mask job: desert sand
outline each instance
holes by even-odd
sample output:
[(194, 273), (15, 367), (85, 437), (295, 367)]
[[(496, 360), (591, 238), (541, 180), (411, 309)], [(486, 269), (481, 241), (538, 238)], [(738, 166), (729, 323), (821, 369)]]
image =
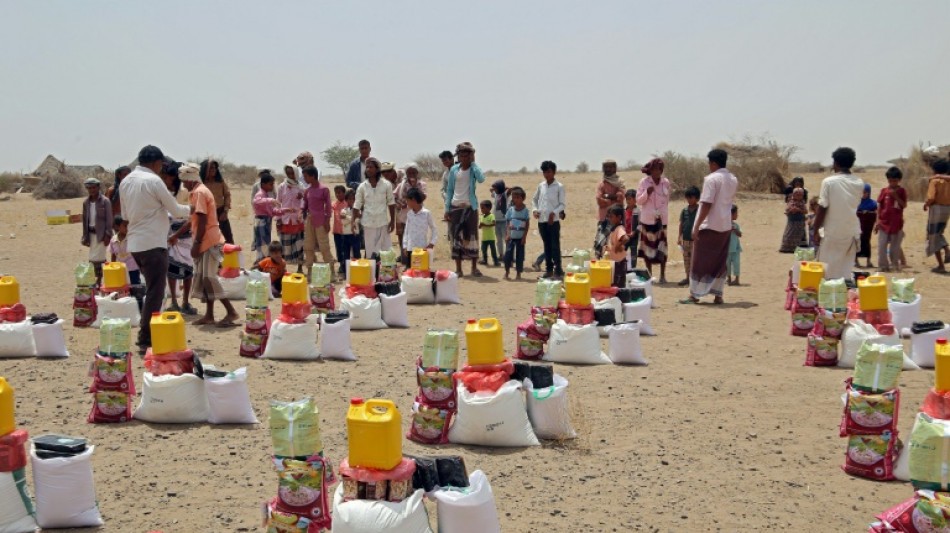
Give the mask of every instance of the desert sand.
[[(483, 469), (491, 482), (504, 531), (864, 531), (874, 515), (912, 496), (909, 483), (883, 483), (850, 477), (842, 471), (846, 441), (838, 437), (843, 381), (851, 370), (803, 367), (806, 339), (789, 336), (789, 315), (782, 307), (790, 255), (777, 253), (785, 220), (781, 196), (742, 193), (737, 200), (743, 232), (742, 287), (726, 287), (726, 306), (675, 304), (687, 291), (674, 285), (685, 276), (674, 239), (668, 285), (657, 287), (653, 324), (659, 335), (641, 339), (649, 367), (556, 365), (556, 371), (567, 378), (578, 439), (523, 449), (495, 449), (452, 445), (428, 447), (404, 440), (405, 454), (462, 454), (470, 470)], [(69, 360), (0, 359), (0, 373), (16, 388), (17, 424), (34, 436), (52, 433), (87, 437), (97, 447), (93, 459), (97, 493), (107, 532), (258, 531), (261, 502), (276, 495), (276, 479), (267, 459), (272, 448), (267, 421), (267, 402), (313, 396), (320, 408), (325, 453), (336, 463), (346, 455), (345, 414), (350, 396), (390, 398), (401, 408), (405, 429), (416, 388), (413, 367), (426, 327), (463, 328), (467, 318), (495, 316), (504, 324), (506, 349), (513, 354), (515, 327), (527, 317), (537, 273), (520, 282), (502, 280), (502, 268), (483, 268), (486, 277), (461, 280), (461, 306), (410, 306), (411, 328), (352, 333), (357, 362), (280, 362), (239, 357), (239, 330), (188, 326), (188, 345), (201, 351), (205, 362), (227, 369), (248, 366), (252, 405), (262, 423), (254, 426), (162, 425), (134, 422), (118, 425), (86, 424), (91, 402), (87, 370), (97, 344), (98, 330), (66, 327)], [(0, 205), (0, 273), (18, 277), (25, 305), (32, 312), (50, 311), (71, 319), (73, 266), (86, 258), (78, 225), (46, 226), (43, 213), (48, 209), (80, 210), (82, 200), (38, 201), (23, 195)], [(909, 204), (905, 252), (923, 299), (923, 318), (950, 320), (950, 278), (929, 273), (934, 261), (923, 257), (924, 217), (919, 201)], [(560, 177), (568, 190), (568, 217), (563, 227), (563, 248), (590, 247), (593, 236), (595, 174), (567, 174)], [(908, 437), (916, 410), (934, 379), (932, 370), (903, 373), (900, 436)], [(251, 247), (250, 191), (235, 190), (232, 220), (240, 244)], [(533, 192), (541, 175), (515, 175), (505, 180)], [(540, 253), (541, 239), (533, 234), (528, 241), (528, 258)], [(445, 243), (439, 243), (434, 264), (448, 268)], [(884, 182), (882, 170), (864, 175), (878, 189)], [(808, 175), (805, 187), (817, 195), (820, 176)], [(683, 200), (671, 203), (671, 220), (677, 220)], [(136, 381), (141, 390), (142, 359), (136, 355)], [(629, 187), (641, 178), (640, 173), (623, 173)], [(440, 213), (438, 198), (427, 206)], [(435, 506), (429, 502), (430, 517), (435, 525)]]

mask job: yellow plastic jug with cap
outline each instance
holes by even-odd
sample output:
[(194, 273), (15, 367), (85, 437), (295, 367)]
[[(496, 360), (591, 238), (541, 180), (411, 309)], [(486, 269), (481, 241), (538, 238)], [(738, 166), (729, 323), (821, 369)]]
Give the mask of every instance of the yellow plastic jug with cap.
[(358, 259), (354, 260), (350, 260), (349, 273), (349, 284), (355, 286), (364, 286), (372, 284), (372, 264), (370, 260), (366, 259)]
[(224, 251), (221, 265), (222, 268), (235, 269), (240, 269), (240, 261), (239, 254), (242, 248), (238, 247), (232, 247), (225, 251)]
[(950, 391), (950, 344), (946, 338), (940, 338), (935, 341), (935, 382), (934, 389), (937, 391)]
[(885, 277), (881, 276), (871, 276), (864, 279), (858, 279), (859, 306), (862, 311), (867, 311), (888, 310), (887, 282)]
[(0, 377), (0, 437), (12, 432), (15, 430), (14, 403), (14, 391), (11, 385), (2, 377)]
[(807, 289), (817, 291), (824, 276), (824, 264), (819, 262), (802, 262), (800, 268), (798, 288), (803, 289)]
[(613, 268), (613, 261), (604, 259), (606, 260), (591, 260), (589, 264), (590, 285), (592, 289), (608, 287), (612, 286)]
[(372, 399), (365, 401), (361, 398), (351, 398), (347, 416), (348, 448), (348, 462), (350, 466), (387, 470), (395, 468), (402, 460), (402, 442), (401, 415), (393, 402), (385, 399)]
[(0, 277), (0, 306), (8, 307), (20, 302), (20, 289), (19, 284), (16, 278), (12, 276)]
[(286, 273), (282, 280), (282, 302), (287, 304), (306, 303), (310, 301), (309, 294), (309, 288), (306, 276), (300, 273)]
[(566, 303), (571, 305), (586, 306), (591, 305), (591, 288), (590, 275), (586, 273), (568, 273), (564, 279)]
[(106, 289), (119, 289), (128, 285), (128, 277), (125, 263), (121, 262), (105, 262), (102, 267), (103, 277), (103, 287)]
[(179, 352), (187, 350), (185, 322), (182, 316), (179, 312), (166, 312), (162, 313), (154, 313), (150, 320), (151, 335), (152, 339), (151, 347), (154, 354), (162, 354), (174, 352)]
[(502, 333), (502, 328), (499, 321), (495, 318), (484, 318), (480, 319), (469, 319), (465, 329), (468, 358), (468, 365), (490, 365), (504, 362), (505, 358)]
[(415, 270), (424, 271), (429, 270), (429, 250), (422, 248), (414, 248), (411, 254), (410, 265), (411, 269)]

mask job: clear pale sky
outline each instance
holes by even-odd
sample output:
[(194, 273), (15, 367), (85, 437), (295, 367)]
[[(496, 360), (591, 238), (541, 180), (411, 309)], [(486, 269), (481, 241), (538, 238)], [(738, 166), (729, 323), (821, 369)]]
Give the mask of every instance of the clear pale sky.
[(665, 149), (703, 155), (714, 142), (767, 132), (781, 142), (801, 146), (800, 159), (827, 162), (833, 149), (843, 144), (856, 148), (859, 164), (880, 163), (904, 153), (919, 141), (949, 144), (950, 4), (947, 0), (642, 1), (403, 1), (323, 2), (163, 0), (159, 2), (1, 0), (4, 29), (0, 34), (0, 170), (33, 170), (49, 152), (72, 164), (101, 164), (110, 168), (132, 161), (141, 145), (153, 143), (178, 160), (213, 154), (235, 162), (278, 168), (304, 149), (317, 153), (338, 139), (349, 145), (364, 137), (372, 140), (375, 156), (402, 164), (421, 152), (437, 152), (465, 139), (475, 143), (479, 164), (490, 169), (536, 168), (545, 158), (571, 169), (582, 160), (594, 165), (604, 158), (644, 161)]

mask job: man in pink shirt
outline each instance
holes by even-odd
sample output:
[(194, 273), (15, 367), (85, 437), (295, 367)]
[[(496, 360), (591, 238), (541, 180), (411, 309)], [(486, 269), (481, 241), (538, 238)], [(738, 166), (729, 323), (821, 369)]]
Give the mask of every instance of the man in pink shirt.
[(308, 278), (310, 277), (312, 267), (316, 260), (315, 253), (317, 249), (321, 252), (323, 262), (328, 264), (333, 272), (333, 258), (330, 247), (329, 238), (332, 210), (329, 188), (322, 185), (319, 181), (318, 172), (315, 166), (309, 165), (303, 169), (303, 175), (308, 186), (304, 192), (305, 209), (304, 252)]
[[(206, 304), (206, 313), (202, 318), (194, 322), (195, 325), (215, 324), (219, 327), (237, 326), (238, 314), (228, 299), (224, 297), (224, 291), (217, 277), (218, 268), (223, 256), (222, 250), (225, 239), (220, 229), (213, 193), (202, 183), (197, 173), (180, 173), (183, 184), (190, 191), (191, 217), (191, 227), (194, 234), (194, 243), (190, 254), (195, 259), (193, 289)], [(216, 323), (214, 317), (213, 304), (216, 299), (221, 301), (227, 313), (223, 319)]]

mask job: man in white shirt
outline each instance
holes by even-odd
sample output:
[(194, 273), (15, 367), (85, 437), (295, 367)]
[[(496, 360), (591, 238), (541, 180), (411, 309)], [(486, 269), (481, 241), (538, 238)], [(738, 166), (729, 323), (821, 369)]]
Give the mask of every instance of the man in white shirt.
[(556, 165), (553, 161), (545, 161), (540, 165), (545, 180), (540, 183), (532, 199), (532, 211), (534, 216), (538, 221), (538, 230), (543, 242), (546, 271), (543, 278), (562, 278), (563, 274), (560, 244), (560, 220), (565, 219), (566, 195), (564, 187), (555, 179)]
[(142, 309), (137, 346), (145, 348), (151, 345), (150, 319), (153, 313), (160, 312), (165, 291), (168, 268), (168, 251), (169, 217), (182, 218), (189, 215), (191, 207), (177, 204), (158, 174), (162, 167), (164, 156), (159, 148), (150, 145), (141, 149), (138, 155), (138, 166), (120, 183), (120, 196), (122, 200), (123, 218), (128, 220), (127, 247), (138, 265), (147, 289), (146, 296)]
[(692, 232), (693, 244), (693, 252), (689, 277), (690, 285), (690, 296), (679, 303), (698, 303), (700, 298), (710, 293), (714, 295), (714, 303), (723, 304), (723, 290), (727, 274), (727, 264), (729, 245), (733, 227), (731, 211), (738, 183), (736, 178), (726, 167), (728, 155), (724, 149), (714, 149), (707, 154), (711, 174), (704, 177), (703, 187), (700, 198), (700, 208), (695, 220)]
[(815, 218), (813, 239), (818, 248), (818, 260), (825, 263), (825, 275), (827, 279), (847, 278), (851, 276), (860, 237), (860, 223), (855, 213), (863, 195), (864, 182), (850, 172), (856, 158), (854, 150), (843, 146), (833, 152), (833, 169), (836, 174), (822, 180), (819, 198), (819, 206)]
[(394, 230), (395, 218), (395, 200), (391, 183), (387, 180), (381, 178), (380, 170), (381, 166), (377, 159), (370, 157), (365, 161), (366, 169), (366, 181), (360, 184), (356, 192), (356, 197), (353, 208), (355, 217), (361, 219), (364, 234), (366, 257), (370, 257), (381, 250), (392, 250), (391, 234)]

